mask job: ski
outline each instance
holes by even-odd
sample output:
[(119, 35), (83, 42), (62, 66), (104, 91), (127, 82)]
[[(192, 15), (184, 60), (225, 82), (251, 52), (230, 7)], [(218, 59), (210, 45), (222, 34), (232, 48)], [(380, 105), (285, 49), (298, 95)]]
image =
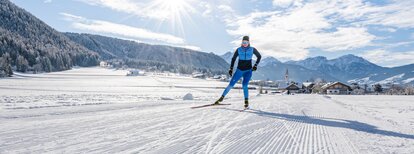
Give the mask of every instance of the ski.
[(239, 111), (242, 112), (243, 112), (247, 110), (250, 110), (250, 107), (246, 107), (248, 108), (244, 108)]
[(228, 105), (232, 105), (230, 104), (206, 104), (208, 105), (204, 105), (191, 107), (191, 109), (203, 108), (204, 107), (217, 106)]

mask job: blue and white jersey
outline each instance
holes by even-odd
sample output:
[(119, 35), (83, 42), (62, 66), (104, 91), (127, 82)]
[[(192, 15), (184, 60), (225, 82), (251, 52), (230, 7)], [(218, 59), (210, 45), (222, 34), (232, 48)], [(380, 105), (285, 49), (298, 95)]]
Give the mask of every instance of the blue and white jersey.
[(238, 64), (237, 68), (241, 70), (247, 70), (252, 69), (252, 59), (254, 54), (257, 58), (256, 63), (257, 66), (259, 64), (261, 57), (260, 53), (254, 47), (249, 46), (245, 47), (238, 47), (234, 53), (231, 63), (231, 68), (233, 68), (235, 62), (238, 56)]
[(237, 50), (239, 56), (239, 60), (251, 60), (253, 56), (253, 47), (239, 47)]

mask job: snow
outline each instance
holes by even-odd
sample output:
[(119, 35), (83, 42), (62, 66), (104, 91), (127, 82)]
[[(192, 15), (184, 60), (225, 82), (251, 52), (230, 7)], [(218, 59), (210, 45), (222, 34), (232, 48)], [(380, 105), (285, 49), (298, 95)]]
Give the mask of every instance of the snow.
[(409, 83), (414, 81), (414, 78), (409, 78), (402, 81), (403, 84)]
[(312, 82), (303, 82), (302, 85), (306, 87), (308, 87), (313, 84), (315, 83)]
[[(0, 79), (0, 153), (202, 153), (414, 153), (414, 96), (334, 96), (312, 95), (258, 95), (256, 91), (250, 90), (251, 110), (239, 112), (243, 105), (243, 95), (241, 90), (233, 89), (223, 102), (232, 105), (192, 109), (190, 107), (211, 103), (219, 97), (227, 83), (213, 80), (196, 79), (182, 76), (171, 76), (150, 73), (146, 76), (126, 77), (126, 71), (95, 68), (80, 68), (62, 72), (32, 75), (21, 74), (17, 77)], [(183, 100), (183, 96), (189, 93), (193, 95), (193, 100)], [(162, 100), (163, 96), (173, 100)]]
[(365, 84), (371, 84), (375, 82), (371, 80), (370, 81), (370, 77), (364, 77), (366, 78), (355, 79), (347, 81), (348, 83), (352, 83)]
[(406, 73), (401, 73), (403, 74), (396, 75), (383, 80), (376, 83), (383, 84), (394, 83), (398, 83), (398, 81), (402, 79), (405, 74)]
[(190, 93), (186, 93), (188, 94), (184, 95), (183, 100), (193, 100), (194, 99), (192, 94)]

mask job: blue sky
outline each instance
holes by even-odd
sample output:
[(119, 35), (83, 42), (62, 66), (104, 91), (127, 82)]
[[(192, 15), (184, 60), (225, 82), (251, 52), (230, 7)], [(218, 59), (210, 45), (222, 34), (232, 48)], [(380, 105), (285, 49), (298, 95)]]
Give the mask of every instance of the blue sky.
[(208, 1), (190, 0), (58, 0), (11, 0), (16, 4), (25, 9), (59, 31), (97, 34), (155, 44), (163, 44), (222, 54), (229, 51), (233, 51), (239, 44), (243, 35), (250, 35), (252, 44), (265, 56), (273, 56), (283, 61), (290, 60), (298, 60), (316, 56), (325, 56), (331, 59), (347, 54), (354, 54), (365, 58), (379, 65), (390, 67), (414, 63), (414, 5), (414, 1), (405, 1), (389, 0), (381, 1), (349, 0), (345, 1), (335, 0), (243, 0), (212, 0)]

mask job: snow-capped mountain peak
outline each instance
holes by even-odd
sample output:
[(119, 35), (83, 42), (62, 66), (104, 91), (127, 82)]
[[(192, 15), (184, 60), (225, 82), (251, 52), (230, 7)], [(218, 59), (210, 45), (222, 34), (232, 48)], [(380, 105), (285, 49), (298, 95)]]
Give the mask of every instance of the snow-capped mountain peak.
[(263, 59), (262, 59), (259, 65), (263, 66), (271, 64), (276, 64), (281, 63), (279, 60), (273, 57), (267, 57)]
[(234, 53), (229, 51), (229, 52), (224, 53), (226, 54), (220, 55), (220, 57), (226, 61), (226, 62), (230, 64), (231, 60), (232, 57)]
[(405, 74), (406, 73), (401, 73), (403, 74), (400, 74), (390, 77), (376, 83), (383, 84), (392, 84), (396, 83), (397, 85), (401, 80), (405, 79), (403, 78)]
[(341, 67), (345, 66), (343, 65), (348, 65), (352, 63), (358, 63), (366, 65), (369, 65), (378, 66), (368, 61), (361, 57), (353, 55), (354, 54), (346, 54), (348, 55), (344, 55), (335, 59), (329, 60), (329, 62), (331, 65), (335, 65)]

